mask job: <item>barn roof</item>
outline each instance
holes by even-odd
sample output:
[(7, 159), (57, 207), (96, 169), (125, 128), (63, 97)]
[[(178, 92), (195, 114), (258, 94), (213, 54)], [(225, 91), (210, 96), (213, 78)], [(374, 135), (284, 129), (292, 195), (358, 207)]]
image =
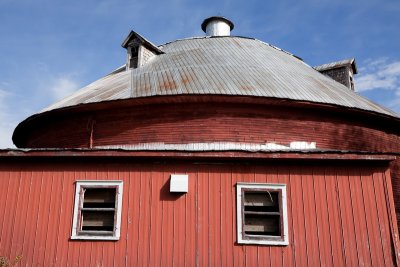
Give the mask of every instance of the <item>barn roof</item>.
[(157, 55), (145, 65), (139, 68), (126, 70), (125, 66), (96, 81), (70, 96), (46, 108), (42, 112), (91, 103), (156, 96), (179, 95), (225, 95), (262, 97), (327, 104), (369, 111), (395, 117), (399, 117), (395, 113), (364, 98), (343, 85), (320, 73), (293, 55), (271, 45), (255, 39), (240, 37), (227, 36), (223, 37), (202, 37), (179, 40), (165, 44), (159, 47), (164, 54)]

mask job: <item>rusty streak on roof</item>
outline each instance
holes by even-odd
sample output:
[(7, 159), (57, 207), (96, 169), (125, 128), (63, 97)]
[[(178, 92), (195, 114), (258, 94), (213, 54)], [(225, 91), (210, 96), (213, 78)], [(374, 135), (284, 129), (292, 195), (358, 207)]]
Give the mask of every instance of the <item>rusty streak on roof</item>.
[(294, 56), (282, 50), (255, 39), (228, 36), (230, 37), (212, 37), (194, 38), (175, 41), (159, 47), (165, 54), (158, 55), (145, 65), (136, 69), (125, 70), (123, 67), (83, 88), (79, 91), (41, 111), (42, 112), (90, 103), (155, 96), (180, 95), (218, 95), (251, 96), (303, 101), (353, 108), (387, 115), (398, 118), (397, 114), (362, 97), (345, 86), (320, 73)]

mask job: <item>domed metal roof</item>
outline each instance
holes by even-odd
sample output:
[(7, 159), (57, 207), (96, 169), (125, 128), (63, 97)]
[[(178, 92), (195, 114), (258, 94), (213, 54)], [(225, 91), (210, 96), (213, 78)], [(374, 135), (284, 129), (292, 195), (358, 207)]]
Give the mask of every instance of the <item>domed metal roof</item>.
[(125, 66), (98, 80), (70, 96), (46, 108), (42, 112), (90, 103), (155, 96), (178, 95), (226, 95), (264, 97), (327, 104), (369, 111), (396, 117), (397, 114), (366, 99), (339, 83), (323, 75), (294, 56), (280, 49), (255, 39), (228, 36), (230, 37), (206, 37), (178, 40), (159, 47), (164, 53), (153, 57), (148, 63), (140, 68), (125, 70)]

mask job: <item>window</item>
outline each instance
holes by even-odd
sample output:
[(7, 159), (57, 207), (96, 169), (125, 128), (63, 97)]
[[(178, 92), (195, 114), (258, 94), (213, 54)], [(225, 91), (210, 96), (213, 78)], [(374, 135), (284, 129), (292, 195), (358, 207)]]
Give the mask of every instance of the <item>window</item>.
[(352, 73), (353, 72), (349, 71), (350, 85), (350, 89), (354, 91), (354, 83)]
[(76, 187), (74, 213), (71, 239), (107, 240), (118, 240), (120, 236), (120, 232), (123, 182), (121, 181), (76, 181)]
[(138, 66), (139, 50), (139, 46), (132, 46), (130, 49), (130, 58), (129, 67), (132, 68), (137, 68)]
[(237, 185), (237, 222), (238, 244), (281, 245), (288, 245), (287, 205), (286, 204), (286, 185), (276, 184), (239, 183)]

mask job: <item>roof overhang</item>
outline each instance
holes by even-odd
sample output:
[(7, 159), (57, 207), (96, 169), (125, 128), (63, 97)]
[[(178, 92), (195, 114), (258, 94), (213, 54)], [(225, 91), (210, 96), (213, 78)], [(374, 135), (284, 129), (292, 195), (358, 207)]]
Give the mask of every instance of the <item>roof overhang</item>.
[(392, 154), (352, 151), (328, 150), (293, 150), (253, 152), (243, 151), (203, 151), (199, 152), (187, 151), (141, 151), (125, 149), (5, 149), (0, 151), (0, 158), (6, 159), (19, 158), (25, 158), (29, 159), (40, 158), (113, 158), (154, 159), (158, 158), (169, 159), (177, 159), (190, 160), (195, 159), (240, 160), (323, 160), (346, 161), (350, 160), (365, 161), (384, 161), (389, 162), (398, 158), (400, 154)]
[(342, 114), (350, 114), (361, 117), (359, 119), (368, 119), (369, 121), (378, 122), (383, 125), (400, 125), (400, 118), (380, 113), (360, 109), (350, 108), (330, 104), (288, 99), (248, 96), (218, 95), (171, 95), (167, 96), (156, 96), (108, 101), (101, 102), (80, 104), (75, 106), (71, 106), (35, 114), (27, 118), (18, 124), (13, 133), (12, 140), (17, 147), (25, 147), (26, 132), (35, 124), (40, 126), (40, 122), (44, 122), (53, 116), (57, 116), (61, 114), (69, 113), (94, 112), (104, 110), (111, 110), (119, 108), (124, 108), (136, 106), (151, 105), (161, 104), (161, 105), (189, 103), (229, 103), (236, 104), (263, 105), (294, 109), (298, 108), (316, 110), (320, 111), (321, 109)]

